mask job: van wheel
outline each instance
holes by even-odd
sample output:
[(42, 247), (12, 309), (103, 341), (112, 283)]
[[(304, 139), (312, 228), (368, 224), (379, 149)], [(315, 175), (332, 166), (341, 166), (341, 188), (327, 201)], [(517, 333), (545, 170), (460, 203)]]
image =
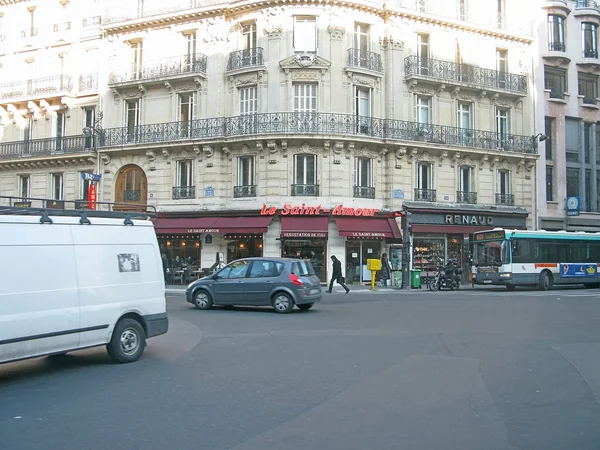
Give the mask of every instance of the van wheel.
[(115, 327), (111, 340), (107, 346), (108, 353), (112, 360), (117, 363), (130, 363), (138, 360), (144, 351), (146, 338), (145, 332), (142, 326), (137, 320), (126, 318), (119, 321)]
[(539, 280), (539, 289), (544, 291), (552, 288), (553, 284), (553, 280), (552, 277), (548, 271), (544, 271), (540, 273)]
[(300, 304), (296, 306), (301, 310), (304, 311), (311, 309), (314, 305), (314, 303), (309, 303), (307, 304)]
[(282, 314), (288, 313), (292, 311), (294, 304), (291, 297), (287, 293), (283, 292), (278, 292), (273, 296), (272, 304), (276, 312)]
[(213, 304), (212, 298), (208, 292), (203, 290), (198, 290), (194, 295), (194, 304), (197, 309), (203, 310), (207, 310), (212, 308)]

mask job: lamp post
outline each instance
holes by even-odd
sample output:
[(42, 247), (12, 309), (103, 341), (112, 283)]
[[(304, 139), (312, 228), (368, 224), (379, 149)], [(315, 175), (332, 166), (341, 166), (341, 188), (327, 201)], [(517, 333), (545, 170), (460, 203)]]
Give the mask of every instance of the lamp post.
[(537, 150), (538, 146), (538, 141), (541, 142), (542, 142), (548, 139), (548, 136), (542, 133), (538, 133), (537, 135), (532, 136), (532, 140), (534, 149)]

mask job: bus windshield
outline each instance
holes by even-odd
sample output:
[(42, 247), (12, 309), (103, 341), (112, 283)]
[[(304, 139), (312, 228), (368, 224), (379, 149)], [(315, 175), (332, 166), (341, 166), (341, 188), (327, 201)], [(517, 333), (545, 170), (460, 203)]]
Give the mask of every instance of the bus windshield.
[(505, 240), (492, 240), (494, 241), (479, 242), (475, 242), (474, 247), (473, 264), (476, 266), (499, 266), (510, 263), (509, 242)]

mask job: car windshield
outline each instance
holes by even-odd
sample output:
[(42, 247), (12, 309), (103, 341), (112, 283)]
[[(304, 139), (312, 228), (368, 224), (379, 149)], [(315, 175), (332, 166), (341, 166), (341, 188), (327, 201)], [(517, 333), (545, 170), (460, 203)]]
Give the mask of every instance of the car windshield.
[(508, 264), (510, 261), (508, 241), (503, 240), (494, 240), (496, 241), (491, 241), (475, 243), (474, 248), (473, 262), (475, 266), (483, 266), (490, 265), (499, 266), (503, 264)]
[(296, 275), (301, 276), (308, 276), (315, 275), (314, 269), (310, 261), (304, 260), (298, 261), (293, 263), (291, 272)]

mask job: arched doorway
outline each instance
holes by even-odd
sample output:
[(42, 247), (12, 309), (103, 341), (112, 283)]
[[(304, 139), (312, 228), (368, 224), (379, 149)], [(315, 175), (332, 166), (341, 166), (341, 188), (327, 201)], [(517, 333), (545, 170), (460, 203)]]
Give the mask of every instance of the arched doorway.
[(147, 179), (143, 170), (137, 165), (130, 164), (122, 167), (117, 178), (115, 186), (115, 203), (119, 204), (113, 208), (120, 211), (145, 211), (145, 209), (135, 205), (147, 205)]

